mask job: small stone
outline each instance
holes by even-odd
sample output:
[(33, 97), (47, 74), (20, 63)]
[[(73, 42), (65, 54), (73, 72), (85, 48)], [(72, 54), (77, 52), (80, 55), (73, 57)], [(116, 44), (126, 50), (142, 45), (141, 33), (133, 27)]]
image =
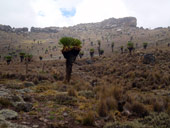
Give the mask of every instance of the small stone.
[(40, 127), (38, 126), (40, 125), (34, 125), (31, 127), (36, 128)]
[(24, 86), (26, 87), (30, 87), (36, 85), (32, 82), (24, 82)]
[(146, 64), (152, 64), (150, 63), (154, 64), (155, 62), (155, 56), (152, 54), (145, 54), (143, 59), (143, 63)]
[(68, 115), (68, 113), (64, 112), (63, 115), (65, 117), (69, 116)]
[(22, 124), (27, 125), (31, 124), (28, 122), (22, 122)]

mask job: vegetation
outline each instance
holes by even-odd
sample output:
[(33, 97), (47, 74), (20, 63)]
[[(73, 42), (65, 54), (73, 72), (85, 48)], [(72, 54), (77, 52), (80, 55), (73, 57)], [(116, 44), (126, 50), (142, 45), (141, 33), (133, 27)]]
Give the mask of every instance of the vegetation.
[(112, 51), (113, 52), (114, 47), (114, 43), (113, 41), (111, 45)]
[(131, 56), (131, 53), (134, 48), (134, 44), (133, 43), (129, 41), (127, 44), (127, 47), (129, 51), (129, 52)]
[(91, 46), (93, 46), (93, 42), (91, 42)]
[(83, 118), (83, 125), (89, 126), (93, 126), (95, 121), (95, 119), (94, 114), (95, 116), (94, 112), (91, 111), (86, 114), (85, 115)]
[(31, 62), (31, 61), (33, 57), (34, 56), (30, 54), (26, 54), (24, 57), (26, 61)]
[(143, 48), (146, 49), (148, 45), (148, 43), (146, 42), (143, 43)]
[(80, 51), (79, 56), (81, 59), (83, 57), (84, 53), (84, 51)]
[(5, 59), (8, 65), (9, 65), (12, 59), (12, 56), (5, 56)]
[(100, 56), (104, 54), (104, 50), (102, 49), (100, 49), (99, 54)]
[(92, 47), (90, 50), (90, 55), (92, 59), (94, 55), (94, 49)]
[(63, 46), (62, 53), (64, 57), (66, 60), (66, 81), (69, 82), (71, 77), (72, 70), (72, 66), (75, 61), (77, 56), (79, 53), (81, 49), (81, 46), (82, 42), (80, 40), (72, 38), (73, 37), (64, 37), (60, 39), (59, 44)]
[(120, 48), (121, 50), (121, 54), (123, 54), (123, 48), (125, 47), (121, 46)]
[(20, 57), (20, 62), (23, 62), (24, 58), (26, 54), (24, 52), (20, 52), (22, 53), (19, 53)]
[(39, 56), (40, 61), (42, 61), (43, 57), (41, 56)]

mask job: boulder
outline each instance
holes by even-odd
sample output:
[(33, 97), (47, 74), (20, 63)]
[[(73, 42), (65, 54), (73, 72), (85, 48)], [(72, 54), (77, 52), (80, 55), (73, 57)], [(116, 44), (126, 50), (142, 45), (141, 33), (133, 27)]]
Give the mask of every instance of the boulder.
[(28, 112), (32, 110), (33, 105), (31, 103), (23, 102), (20, 102), (16, 103), (15, 107), (17, 111), (21, 111)]
[(18, 117), (18, 113), (12, 110), (8, 109), (3, 109), (1, 110), (0, 111), (0, 118), (6, 120), (7, 119), (11, 119), (9, 120), (13, 119), (16, 119)]
[(152, 54), (145, 54), (143, 59), (143, 63), (146, 64), (154, 64), (156, 59), (155, 60), (155, 56)]

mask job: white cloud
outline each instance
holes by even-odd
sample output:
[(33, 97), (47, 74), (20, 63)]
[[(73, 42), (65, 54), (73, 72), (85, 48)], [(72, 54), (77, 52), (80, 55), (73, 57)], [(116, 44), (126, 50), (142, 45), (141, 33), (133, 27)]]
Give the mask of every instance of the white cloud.
[(83, 0), (77, 7), (77, 11), (76, 15), (72, 18), (74, 23), (81, 23), (94, 22), (98, 22), (108, 18), (114, 17), (117, 18), (127, 16), (125, 5), (120, 1), (122, 0)]
[[(140, 1), (134, 0), (5, 0), (1, 0), (0, 3), (1, 6), (0, 11), (0, 24), (8, 24), (15, 27), (22, 27), (24, 26), (29, 27), (33, 26), (37, 27), (58, 26), (68, 26), (77, 24), (82, 23), (94, 22), (98, 22), (108, 18), (114, 17), (117, 18), (129, 16), (133, 16), (137, 17), (138, 21), (138, 26), (150, 27), (169, 26), (170, 20), (170, 16), (167, 14), (169, 10), (170, 4), (170, 0), (144, 0)], [(61, 12), (61, 7), (68, 11), (74, 8), (76, 9), (76, 14), (72, 17), (67, 17), (63, 16)]]
[(170, 18), (169, 14), (170, 0), (137, 0), (123, 0), (123, 1), (125, 4), (129, 14), (135, 16), (137, 18), (138, 22), (138, 26), (142, 26), (150, 28), (161, 27), (165, 27), (170, 26)]

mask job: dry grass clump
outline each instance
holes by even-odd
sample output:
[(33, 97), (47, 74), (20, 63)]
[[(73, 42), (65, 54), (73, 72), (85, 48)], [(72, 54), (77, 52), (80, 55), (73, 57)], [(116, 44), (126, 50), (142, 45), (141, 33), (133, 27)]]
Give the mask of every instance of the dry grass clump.
[(107, 97), (106, 99), (106, 103), (108, 110), (116, 110), (117, 108), (117, 101), (112, 97)]
[(169, 103), (166, 111), (170, 116), (170, 105)]
[(77, 96), (77, 92), (74, 88), (70, 88), (69, 90), (68, 88), (68, 96), (78, 97)]
[(89, 112), (83, 117), (82, 121), (83, 125), (89, 126), (93, 126), (94, 124), (95, 119), (95, 115), (94, 112), (91, 111)]
[(156, 101), (153, 105), (153, 108), (155, 112), (162, 112), (164, 109), (164, 105), (160, 102)]
[(13, 106), (12, 104), (8, 99), (4, 98), (1, 97), (0, 100), (0, 109), (2, 107), (3, 108), (7, 108)]
[(120, 103), (123, 103), (124, 98), (123, 93), (123, 88), (119, 87), (108, 87), (108, 88), (105, 86), (101, 89), (99, 103), (98, 108), (98, 112), (99, 116), (103, 117), (107, 116), (110, 111), (120, 110), (120, 106), (122, 109), (123, 109), (123, 106), (125, 104), (121, 104), (121, 105), (123, 105), (121, 107), (120, 105)]
[(106, 101), (101, 99), (99, 102), (98, 108), (98, 112), (99, 116), (104, 117), (106, 117), (108, 113), (108, 107), (106, 103)]
[(149, 113), (145, 106), (144, 105), (144, 104), (138, 102), (134, 102), (131, 107), (131, 112), (132, 110), (133, 114), (139, 117), (143, 117), (148, 115)]
[(45, 91), (49, 89), (49, 87), (44, 85), (40, 85), (36, 87), (35, 91), (36, 93), (40, 93)]

